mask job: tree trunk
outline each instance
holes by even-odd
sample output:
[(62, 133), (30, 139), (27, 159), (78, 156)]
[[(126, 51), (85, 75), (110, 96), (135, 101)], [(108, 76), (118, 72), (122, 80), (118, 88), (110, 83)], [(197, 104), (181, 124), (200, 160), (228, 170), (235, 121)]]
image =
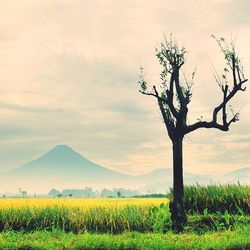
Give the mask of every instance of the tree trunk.
[(183, 138), (179, 138), (172, 140), (173, 156), (173, 177), (174, 175), (173, 182), (173, 200), (170, 204), (170, 208), (172, 223), (172, 228), (174, 232), (179, 233), (183, 231), (187, 218), (184, 207), (184, 195), (183, 174), (183, 151), (182, 146), (183, 142)]

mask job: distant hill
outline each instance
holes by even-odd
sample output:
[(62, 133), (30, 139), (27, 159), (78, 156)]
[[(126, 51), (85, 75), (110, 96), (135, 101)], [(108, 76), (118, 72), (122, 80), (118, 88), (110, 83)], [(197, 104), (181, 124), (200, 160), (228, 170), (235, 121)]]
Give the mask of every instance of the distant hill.
[(250, 184), (250, 167), (247, 167), (239, 169), (226, 173), (227, 174), (223, 175), (223, 178), (227, 180), (228, 181), (232, 181), (236, 182), (238, 181), (243, 184)]
[[(173, 176), (172, 169), (158, 169), (148, 174), (149, 178), (155, 175), (154, 183), (152, 183), (148, 185), (143, 186), (138, 190), (142, 193), (162, 193), (164, 194), (172, 187), (173, 183)], [(196, 184), (198, 183), (201, 185), (206, 185), (212, 183), (215, 179), (211, 176), (200, 175), (196, 175), (184, 172), (184, 185)]]
[[(242, 168), (237, 170), (229, 172), (221, 176), (213, 176), (197, 175), (186, 173), (184, 173), (184, 184), (186, 185), (197, 184), (203, 185), (214, 184), (239, 183), (238, 182), (243, 185), (246, 184), (250, 185), (250, 168)], [(143, 186), (139, 189), (140, 192), (145, 193), (166, 193), (172, 185), (173, 181), (172, 176), (172, 174), (166, 176), (165, 173), (170, 172), (165, 169), (162, 171), (162, 175), (166, 177), (164, 181), (161, 181), (161, 178), (157, 179), (155, 179), (155, 183)]]
[[(9, 190), (16, 190), (20, 187), (29, 192), (34, 192), (43, 193), (47, 192), (52, 188), (64, 189), (67, 188), (83, 188), (87, 186), (97, 189), (106, 188), (112, 188), (121, 187), (140, 190), (142, 193), (155, 192), (165, 192), (168, 188), (172, 186), (173, 178), (172, 168), (162, 168), (154, 170), (149, 173), (135, 176), (121, 173), (99, 165), (87, 159), (67, 145), (58, 145), (38, 158), (0, 176), (0, 193)], [(222, 181), (232, 181), (239, 180), (243, 182), (249, 181), (250, 172), (250, 168), (244, 168), (228, 173), (220, 178), (216, 178), (212, 176), (195, 175), (188, 173), (184, 173), (184, 180), (185, 184), (193, 184), (197, 183), (202, 184), (207, 184), (211, 182), (211, 180), (219, 182)]]

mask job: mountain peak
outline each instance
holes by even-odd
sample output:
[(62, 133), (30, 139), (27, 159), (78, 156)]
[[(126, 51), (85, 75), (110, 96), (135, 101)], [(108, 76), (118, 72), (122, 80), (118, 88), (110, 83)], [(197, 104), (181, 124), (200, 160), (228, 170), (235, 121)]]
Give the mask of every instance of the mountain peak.
[(70, 147), (66, 145), (56, 145), (55, 147), (50, 150), (44, 155), (43, 154), (42, 158), (50, 159), (54, 161), (59, 161), (57, 160), (65, 161), (65, 160), (70, 162), (71, 161), (75, 161), (76, 159), (81, 160), (86, 160), (86, 159), (73, 149)]
[(67, 172), (69, 175), (73, 169), (76, 171), (86, 171), (91, 168), (95, 168), (97, 165), (93, 163), (79, 154), (79, 153), (70, 147), (66, 145), (57, 145), (41, 156), (34, 160), (16, 169), (16, 171), (23, 172), (29, 175), (31, 172), (42, 173), (54, 173), (50, 175), (55, 175), (58, 171), (62, 171)]
[(62, 144), (58, 144), (60, 145), (57, 145), (52, 149), (50, 151), (54, 150), (67, 151), (75, 151), (70, 147), (69, 146)]

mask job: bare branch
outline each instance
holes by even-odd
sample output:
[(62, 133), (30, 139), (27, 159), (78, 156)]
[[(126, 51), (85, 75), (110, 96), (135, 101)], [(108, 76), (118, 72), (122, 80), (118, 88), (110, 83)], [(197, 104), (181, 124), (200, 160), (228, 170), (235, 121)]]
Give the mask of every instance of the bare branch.
[(239, 121), (239, 113), (237, 112), (233, 117), (227, 124), (228, 128), (231, 124), (231, 123)]
[[(226, 120), (226, 106), (227, 104), (238, 91), (244, 91), (245, 89), (246, 88), (242, 88), (242, 84), (248, 81), (248, 79), (246, 79), (235, 86), (231, 92), (230, 92), (228, 96), (226, 96), (227, 91), (228, 93), (228, 88), (227, 84), (224, 90), (224, 98), (221, 104), (217, 106), (214, 110), (213, 115), (213, 120), (209, 122), (205, 121), (200, 121), (192, 125), (188, 125), (185, 129), (185, 134), (189, 133), (197, 129), (202, 128), (215, 128), (219, 129), (223, 131), (228, 131), (230, 126), (232, 122), (236, 122), (236, 121), (240, 120), (238, 119), (239, 113), (235, 114), (233, 118), (228, 122)], [(219, 112), (222, 108), (223, 110), (223, 123), (222, 125), (217, 123), (217, 116)]]
[(234, 53), (231, 57), (232, 63), (232, 67), (233, 77), (233, 81), (235, 88), (237, 84), (236, 73), (236, 59)]
[(144, 92), (141, 90), (138, 91), (144, 95), (152, 96), (156, 98), (160, 98), (155, 94), (150, 92)]
[(224, 100), (214, 109), (213, 114), (213, 121), (215, 122), (217, 121), (217, 117), (218, 113), (224, 106), (225, 105), (233, 98), (238, 91), (245, 91), (246, 88), (242, 88), (242, 86), (246, 81), (247, 83), (248, 79), (246, 79), (242, 81), (235, 86), (234, 87), (233, 89), (225, 99), (226, 100)]
[(224, 131), (228, 131), (228, 126), (225, 126), (212, 121), (209, 122), (205, 121), (200, 121), (198, 122), (197, 122), (191, 125), (188, 125), (185, 129), (184, 134), (187, 134), (196, 130), (200, 128), (214, 128)]
[(223, 95), (223, 101), (224, 105), (222, 111), (222, 119), (224, 126), (227, 122), (225, 121), (227, 121), (226, 106), (226, 102), (225, 104), (228, 90), (228, 85), (224, 86), (226, 87), (222, 87)]

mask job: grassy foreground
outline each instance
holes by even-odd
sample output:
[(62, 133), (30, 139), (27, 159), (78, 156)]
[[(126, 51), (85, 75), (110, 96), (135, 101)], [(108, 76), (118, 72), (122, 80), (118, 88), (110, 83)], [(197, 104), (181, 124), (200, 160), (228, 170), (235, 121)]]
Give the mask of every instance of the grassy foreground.
[(61, 198), (50, 199), (16, 198), (11, 199), (7, 198), (0, 199), (0, 249), (110, 249), (203, 249), (250, 249), (250, 205), (249, 186), (232, 185), (222, 186), (204, 186), (198, 186), (185, 187), (185, 195), (186, 210), (188, 214), (188, 220), (182, 235), (173, 235), (171, 228), (171, 221), (169, 209), (169, 202), (172, 198), (170, 193), (169, 198), (129, 198), (111, 199), (97, 198), (93, 199)]
[(228, 231), (208, 233), (202, 235), (192, 234), (175, 235), (171, 233), (164, 234), (150, 233), (142, 233), (130, 232), (116, 235), (106, 234), (91, 234), (87, 233), (79, 234), (67, 233), (57, 230), (51, 232), (43, 231), (38, 231), (30, 233), (26, 233), (9, 231), (0, 234), (0, 249), (48, 249), (52, 250), (61, 249), (132, 249), (153, 249), (157, 250), (164, 249), (203, 249), (201, 250), (210, 249), (250, 249), (250, 226), (246, 226), (238, 228), (233, 231)]

